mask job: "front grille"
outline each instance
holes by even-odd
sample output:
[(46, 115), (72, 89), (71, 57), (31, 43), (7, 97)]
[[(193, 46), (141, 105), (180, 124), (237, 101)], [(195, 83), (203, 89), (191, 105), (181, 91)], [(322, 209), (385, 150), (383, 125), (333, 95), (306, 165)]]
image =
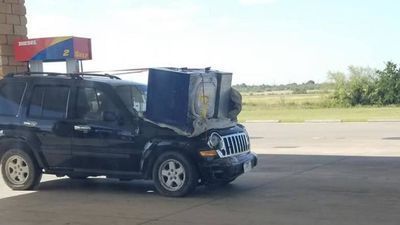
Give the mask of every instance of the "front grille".
[(246, 152), (250, 150), (250, 145), (249, 140), (246, 134), (244, 133), (239, 133), (237, 134), (230, 135), (224, 136), (222, 136), (223, 141), (223, 145), (219, 151), (220, 153), (220, 157), (227, 157), (239, 154)]

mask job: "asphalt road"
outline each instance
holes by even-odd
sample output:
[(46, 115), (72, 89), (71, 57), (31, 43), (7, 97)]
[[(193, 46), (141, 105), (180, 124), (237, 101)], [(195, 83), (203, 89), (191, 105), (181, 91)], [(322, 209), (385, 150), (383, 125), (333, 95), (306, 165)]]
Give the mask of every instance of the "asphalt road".
[(247, 124), (253, 142), (253, 147), (260, 157), (259, 166), (249, 173), (239, 178), (231, 185), (224, 187), (201, 187), (192, 195), (185, 198), (166, 198), (154, 193), (151, 181), (119, 182), (115, 180), (91, 179), (84, 181), (74, 181), (67, 179), (55, 179), (50, 176), (45, 176), (38, 191), (30, 192), (12, 192), (0, 182), (0, 225), (29, 224), (172, 224), (180, 225), (193, 224), (255, 224), (259, 225), (270, 224), (302, 224), (306, 225), (315, 224), (386, 224), (400, 224), (400, 158), (396, 157), (400, 155), (400, 123), (350, 123), (348, 124)]

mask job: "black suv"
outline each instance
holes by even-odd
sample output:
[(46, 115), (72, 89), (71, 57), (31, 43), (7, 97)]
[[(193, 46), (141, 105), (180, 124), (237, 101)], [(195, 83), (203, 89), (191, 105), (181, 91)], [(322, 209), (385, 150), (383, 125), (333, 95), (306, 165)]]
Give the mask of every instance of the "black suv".
[(35, 188), (40, 182), (42, 173), (68, 177), (72, 179), (84, 179), (90, 176), (104, 176), (125, 181), (135, 179), (153, 179), (157, 190), (163, 195), (172, 196), (183, 196), (194, 190), (197, 185), (213, 183), (227, 184), (257, 164), (257, 156), (250, 152), (249, 137), (244, 127), (240, 125), (224, 129), (211, 130), (192, 138), (179, 135), (170, 129), (160, 127), (143, 119), (143, 113), (146, 107), (146, 85), (122, 80), (112, 75), (41, 73), (27, 73), (25, 74), (9, 74), (0, 81), (0, 147), (1, 169), (5, 183), (14, 190), (26, 190)]

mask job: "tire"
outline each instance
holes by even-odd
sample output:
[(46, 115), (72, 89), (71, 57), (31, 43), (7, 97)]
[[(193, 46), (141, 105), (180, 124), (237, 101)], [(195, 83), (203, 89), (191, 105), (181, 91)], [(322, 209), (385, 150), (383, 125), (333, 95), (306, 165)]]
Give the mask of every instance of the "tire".
[(27, 152), (20, 149), (9, 149), (3, 156), (1, 162), (1, 168), (3, 179), (8, 187), (9, 187), (13, 190), (32, 190), (36, 188), (40, 182), (42, 176), (42, 172), (39, 167), (34, 158), (29, 154)]
[(172, 197), (182, 197), (194, 191), (198, 183), (198, 173), (197, 169), (191, 161), (191, 160), (182, 154), (177, 152), (169, 151), (171, 152), (166, 152), (160, 155), (156, 160), (153, 167), (153, 178), (157, 191), (161, 194), (165, 196)]

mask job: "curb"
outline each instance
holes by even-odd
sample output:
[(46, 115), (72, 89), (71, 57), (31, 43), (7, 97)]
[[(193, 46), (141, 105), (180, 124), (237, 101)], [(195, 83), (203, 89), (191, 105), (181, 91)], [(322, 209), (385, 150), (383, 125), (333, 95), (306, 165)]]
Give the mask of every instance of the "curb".
[(400, 119), (368, 119), (367, 122), (400, 122)]
[(342, 121), (343, 120), (335, 119), (329, 119), (327, 120), (305, 120), (304, 123), (341, 123)]
[(280, 123), (280, 120), (247, 120), (244, 122), (249, 123)]

